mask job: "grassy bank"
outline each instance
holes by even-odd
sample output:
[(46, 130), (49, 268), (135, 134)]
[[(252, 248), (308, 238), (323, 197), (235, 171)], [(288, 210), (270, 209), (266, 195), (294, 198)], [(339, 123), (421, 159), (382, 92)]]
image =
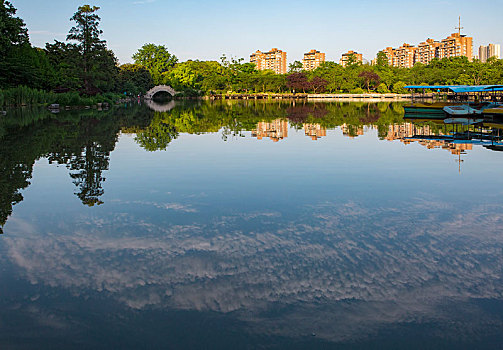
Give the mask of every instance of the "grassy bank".
[(89, 106), (104, 102), (112, 104), (124, 97), (122, 95), (113, 93), (106, 93), (93, 96), (80, 96), (77, 92), (57, 93), (34, 89), (23, 86), (15, 88), (0, 90), (0, 107), (10, 107), (30, 105), (43, 105), (58, 104), (61, 106)]

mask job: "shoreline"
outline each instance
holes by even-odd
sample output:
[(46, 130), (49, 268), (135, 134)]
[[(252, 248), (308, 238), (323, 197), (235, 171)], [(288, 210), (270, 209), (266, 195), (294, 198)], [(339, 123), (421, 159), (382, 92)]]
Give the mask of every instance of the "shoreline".
[(262, 94), (234, 94), (212, 95), (197, 97), (186, 98), (182, 97), (182, 99), (191, 99), (216, 100), (232, 100), (236, 99), (241, 100), (256, 100), (260, 99), (265, 100), (279, 100), (286, 99), (290, 100), (295, 99), (300, 100), (300, 99), (312, 101), (371, 101), (409, 101), (413, 98), (412, 94), (395, 94), (391, 93), (383, 94), (375, 93), (353, 94), (275, 94), (264, 93)]

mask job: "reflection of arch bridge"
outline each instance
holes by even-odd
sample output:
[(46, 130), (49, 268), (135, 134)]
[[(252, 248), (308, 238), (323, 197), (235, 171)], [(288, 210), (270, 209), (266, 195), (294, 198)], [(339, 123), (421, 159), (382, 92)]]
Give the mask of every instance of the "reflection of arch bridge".
[(175, 107), (175, 102), (172, 100), (165, 104), (157, 103), (154, 101), (150, 99), (145, 99), (145, 104), (152, 110), (158, 112), (168, 112)]
[(165, 92), (169, 94), (173, 97), (175, 96), (177, 92), (170, 86), (166, 85), (158, 85), (147, 91), (144, 97), (144, 98), (149, 100), (153, 98), (154, 95), (160, 92)]

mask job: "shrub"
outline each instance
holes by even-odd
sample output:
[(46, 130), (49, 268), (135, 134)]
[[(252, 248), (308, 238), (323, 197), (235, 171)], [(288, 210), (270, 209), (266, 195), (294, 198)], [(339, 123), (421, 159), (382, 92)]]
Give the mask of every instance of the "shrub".
[(377, 88), (377, 92), (380, 93), (385, 94), (383, 93), (388, 93), (390, 92), (386, 85), (383, 83), (381, 83)]
[(363, 89), (358, 87), (359, 88), (352, 89), (350, 92), (350, 93), (355, 94), (363, 94), (366, 92)]
[(402, 81), (397, 81), (393, 86), (393, 91), (394, 93), (403, 94), (407, 93), (406, 89), (404, 87), (407, 85)]

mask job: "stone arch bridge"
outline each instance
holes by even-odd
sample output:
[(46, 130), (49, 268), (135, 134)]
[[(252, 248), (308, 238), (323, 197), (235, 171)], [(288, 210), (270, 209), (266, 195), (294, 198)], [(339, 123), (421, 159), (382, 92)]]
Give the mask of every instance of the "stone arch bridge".
[(158, 85), (147, 91), (144, 97), (145, 99), (150, 100), (152, 99), (154, 95), (160, 92), (165, 92), (169, 94), (173, 97), (175, 96), (177, 92), (170, 86), (166, 85)]

